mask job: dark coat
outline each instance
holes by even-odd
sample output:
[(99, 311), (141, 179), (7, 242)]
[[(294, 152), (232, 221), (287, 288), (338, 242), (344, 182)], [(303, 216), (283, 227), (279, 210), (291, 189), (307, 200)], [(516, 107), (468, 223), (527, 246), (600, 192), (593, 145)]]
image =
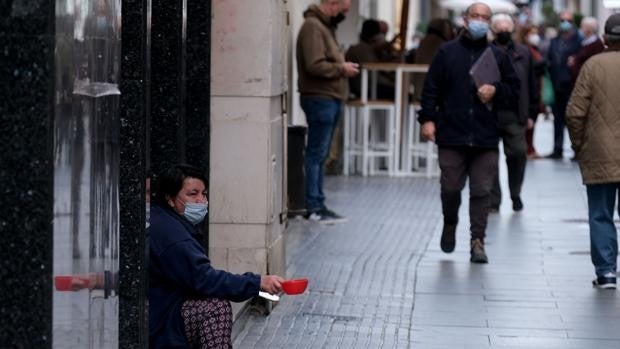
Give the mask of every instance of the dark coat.
[[(460, 37), (443, 45), (433, 60), (426, 78), (421, 103), (422, 108), (418, 119), (420, 123), (432, 121), (436, 124), (436, 143), (440, 146), (469, 146), (493, 148), (498, 147), (499, 137), (497, 122), (497, 108), (517, 110), (517, 106), (520, 83), (509, 57), (501, 50), (487, 42), (486, 38), (474, 41), (464, 34)], [(492, 48), (501, 74), (501, 81), (493, 84), (497, 90), (492, 102), (493, 107), (491, 111), (477, 96), (477, 88), (469, 73), (472, 66), (488, 46)]]
[[(364, 41), (360, 41), (359, 43), (350, 47), (345, 54), (345, 60), (351, 62), (357, 63), (361, 65), (368, 63), (379, 63), (379, 58), (376, 51), (376, 47), (372, 42)], [(377, 99), (388, 99), (393, 98), (394, 92), (394, 84), (383, 72), (379, 72), (377, 82)], [(357, 98), (361, 98), (361, 74), (356, 75), (356, 76), (349, 78), (350, 93), (354, 95)], [(371, 90), (370, 81), (368, 85), (368, 90)], [(370, 98), (370, 93), (367, 94)]]
[(580, 70), (583, 65), (589, 58), (605, 50), (605, 46), (601, 40), (598, 37), (597, 40), (587, 45), (581, 47), (580, 49), (574, 57), (574, 64), (570, 68), (571, 71), (573, 84), (577, 79)]
[(154, 205), (151, 209), (149, 243), (149, 326), (150, 348), (188, 348), (181, 312), (183, 302), (190, 299), (218, 298), (236, 301), (247, 300), (257, 295), (260, 287), (260, 275), (249, 273), (238, 275), (214, 269), (205, 253), (204, 249), (196, 238), (195, 228), (185, 219), (169, 208)]
[(578, 52), (581, 47), (581, 37), (576, 33), (574, 33), (567, 37), (566, 37), (561, 34), (553, 39), (551, 40), (548, 52), (549, 73), (554, 90), (557, 93), (570, 94), (573, 84), (571, 72), (568, 66), (568, 58)]
[(528, 47), (524, 45), (515, 43), (511, 43), (504, 48), (496, 42), (494, 42), (495, 45), (506, 52), (511, 59), (516, 72), (521, 84), (520, 83), (518, 110), (518, 120), (520, 124), (526, 124), (528, 118), (535, 120), (539, 110), (540, 94), (538, 88), (534, 62)]

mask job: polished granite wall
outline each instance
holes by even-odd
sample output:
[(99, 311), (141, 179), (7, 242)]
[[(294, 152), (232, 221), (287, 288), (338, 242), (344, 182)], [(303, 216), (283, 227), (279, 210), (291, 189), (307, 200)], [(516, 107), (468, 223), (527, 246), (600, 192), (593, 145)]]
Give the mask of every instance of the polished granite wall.
[[(152, 17), (150, 58), (150, 116), (149, 120), (150, 152), (150, 168), (156, 186), (157, 174), (174, 164), (186, 163), (202, 168), (205, 174), (209, 174), (209, 155), (210, 133), (209, 129), (210, 99), (210, 67), (211, 1), (191, 0), (152, 0)], [(201, 226), (204, 233), (202, 243), (208, 248), (208, 217)]]
[(184, 162), (203, 168), (207, 174), (208, 167), (210, 83), (210, 41), (211, 19), (211, 1), (189, 0), (153, 0), (152, 12), (151, 51), (151, 112), (150, 117), (151, 157), (151, 170), (155, 174), (175, 163)]
[(0, 311), (0, 347), (46, 348), (51, 346), (52, 252), (51, 228), (52, 216), (52, 190), (51, 137), (50, 124), (52, 120), (51, 95), (54, 46), (53, 21), (54, 2), (50, 0), (33, 0), (27, 1), (0, 1), (0, 204), (3, 208), (0, 217)]
[(145, 204), (146, 196), (145, 187), (148, 163), (148, 137), (147, 133), (148, 117), (148, 66), (146, 21), (148, 17), (148, 1), (132, 1), (122, 0), (122, 28), (121, 75), (120, 88), (121, 92), (120, 105), (120, 191), (119, 195), (120, 205), (120, 253), (119, 298), (119, 348), (146, 348), (148, 344), (148, 322), (146, 318), (146, 292), (148, 285), (145, 254), (146, 249), (145, 220)]
[(171, 165), (181, 162), (189, 163), (202, 168), (208, 173), (209, 157), (210, 55), (211, 1), (189, 0), (146, 0), (138, 1), (122, 0), (122, 22), (121, 138), (121, 251), (119, 347), (124, 348), (145, 348), (148, 341), (148, 323), (145, 318), (145, 293), (148, 287), (144, 256), (141, 251), (146, 251), (144, 223), (144, 184), (147, 176), (151, 176), (156, 182), (156, 174)]
[[(209, 160), (210, 41), (211, 19), (211, 1), (187, 0), (122, 0), (121, 123), (120, 206), (121, 219), (119, 292), (120, 296), (119, 348), (147, 348), (148, 338), (145, 304), (147, 283), (145, 252), (145, 181), (148, 176), (176, 162), (187, 162), (203, 168), (208, 174)], [(0, 203), (4, 208), (0, 220), (0, 271), (2, 300), (0, 304), (0, 342), (2, 347), (51, 348), (52, 310), (52, 192), (53, 170), (51, 159), (53, 111), (54, 0), (0, 1), (0, 142)]]

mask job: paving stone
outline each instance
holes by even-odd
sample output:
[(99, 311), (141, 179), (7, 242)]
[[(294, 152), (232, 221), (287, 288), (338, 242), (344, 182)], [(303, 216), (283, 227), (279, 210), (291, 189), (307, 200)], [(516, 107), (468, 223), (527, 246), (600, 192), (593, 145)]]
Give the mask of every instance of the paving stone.
[[(535, 160), (528, 163), (523, 191), (524, 211), (517, 213), (512, 212), (510, 199), (505, 196), (499, 214), (490, 214), (486, 242), (490, 263), (486, 265), (474, 265), (469, 262), (468, 202), (464, 199), (460, 213), (461, 221), (457, 229), (457, 248), (452, 254), (444, 254), (439, 247), (442, 221), (438, 181), (434, 179), (371, 177), (326, 177), (326, 189), (329, 207), (350, 218), (347, 224), (325, 226), (300, 219), (291, 219), (287, 232), (287, 277), (309, 277), (309, 291), (299, 296), (284, 296), (269, 316), (249, 314), (247, 320), (236, 323), (234, 343), (235, 348), (451, 348), (620, 348), (620, 292), (594, 290), (590, 283), (595, 274), (590, 261), (586, 197), (577, 164), (570, 161)], [(536, 129), (538, 149), (551, 148), (552, 123), (542, 121)], [(502, 161), (500, 178), (507, 194), (505, 166)]]

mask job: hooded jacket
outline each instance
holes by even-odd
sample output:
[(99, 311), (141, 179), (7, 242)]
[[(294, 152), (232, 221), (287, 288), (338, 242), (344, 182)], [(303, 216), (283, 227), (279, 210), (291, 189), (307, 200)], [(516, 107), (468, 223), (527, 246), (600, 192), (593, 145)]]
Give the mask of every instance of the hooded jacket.
[(299, 32), (298, 37), (296, 51), (298, 74), (298, 88), (301, 95), (310, 96), (322, 96), (345, 101), (348, 96), (347, 79), (344, 73), (344, 54), (336, 39), (334, 28), (331, 24), (330, 17), (322, 13), (317, 5), (311, 5), (304, 13), (305, 20)]
[(567, 126), (574, 151), (579, 162), (584, 184), (620, 183), (620, 99), (617, 95), (620, 84), (620, 51), (609, 51), (594, 56), (586, 61), (580, 72), (567, 107), (566, 116)]
[(196, 231), (189, 221), (169, 208), (156, 205), (151, 210), (149, 233), (149, 291), (148, 295), (149, 305), (149, 348), (189, 348), (184, 329), (184, 324), (181, 314), (182, 303), (191, 299), (218, 298), (236, 301), (243, 301), (257, 295), (260, 287), (260, 275), (249, 273), (238, 275), (215, 269), (212, 267), (203, 247), (196, 238)]
[[(421, 109), (418, 120), (422, 124), (428, 121), (434, 122), (436, 126), (436, 143), (440, 146), (463, 146), (493, 148), (497, 148), (499, 141), (497, 110), (517, 110), (517, 106), (520, 83), (510, 59), (502, 50), (488, 43), (486, 37), (479, 40), (472, 40), (466, 33), (442, 46), (433, 60), (426, 78), (422, 96)], [(493, 84), (496, 88), (491, 111), (486, 105), (482, 103), (477, 95), (477, 88), (469, 72), (472, 66), (487, 48), (491, 49), (497, 62), (501, 76), (501, 80)]]

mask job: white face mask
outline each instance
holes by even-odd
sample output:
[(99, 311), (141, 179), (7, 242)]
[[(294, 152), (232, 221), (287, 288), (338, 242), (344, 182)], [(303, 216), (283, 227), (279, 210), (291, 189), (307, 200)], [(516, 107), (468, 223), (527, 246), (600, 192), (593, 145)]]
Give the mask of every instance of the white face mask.
[(208, 203), (193, 203), (187, 202), (183, 204), (185, 205), (184, 213), (184, 217), (188, 219), (193, 225), (196, 225), (203, 221), (208, 212)]
[(538, 46), (540, 44), (541, 38), (538, 34), (531, 34), (527, 36), (527, 41), (530, 45), (534, 46)]

